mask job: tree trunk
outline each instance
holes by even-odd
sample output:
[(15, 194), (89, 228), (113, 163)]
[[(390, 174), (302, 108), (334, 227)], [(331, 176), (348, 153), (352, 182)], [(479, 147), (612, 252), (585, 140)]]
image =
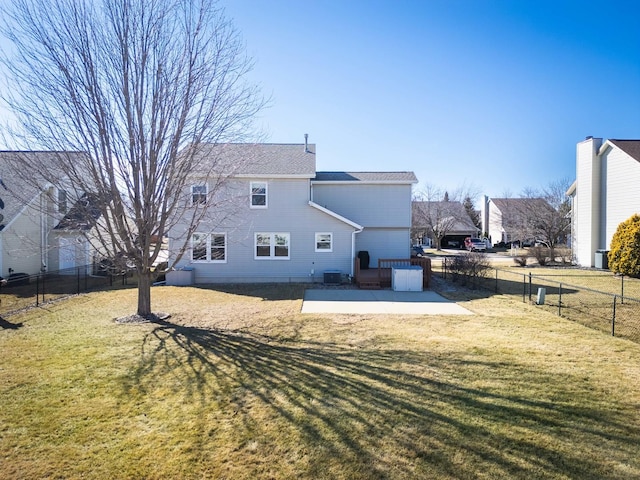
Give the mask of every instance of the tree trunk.
[(138, 301), (137, 314), (141, 316), (146, 317), (151, 314), (151, 280), (152, 272), (148, 270), (145, 272), (138, 272)]

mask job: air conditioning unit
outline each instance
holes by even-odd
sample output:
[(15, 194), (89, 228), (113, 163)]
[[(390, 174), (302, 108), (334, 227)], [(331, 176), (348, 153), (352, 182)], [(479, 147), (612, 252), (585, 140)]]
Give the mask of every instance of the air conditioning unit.
[(340, 285), (341, 283), (341, 272), (338, 270), (327, 270), (325, 271), (324, 272), (324, 279), (323, 283), (326, 285)]

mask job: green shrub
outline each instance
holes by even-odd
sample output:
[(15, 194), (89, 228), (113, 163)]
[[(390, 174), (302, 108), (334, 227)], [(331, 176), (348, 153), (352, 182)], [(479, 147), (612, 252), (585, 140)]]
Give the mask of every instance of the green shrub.
[(635, 277), (640, 277), (640, 215), (636, 214), (619, 225), (612, 239), (608, 256), (608, 262), (609, 268), (612, 272)]

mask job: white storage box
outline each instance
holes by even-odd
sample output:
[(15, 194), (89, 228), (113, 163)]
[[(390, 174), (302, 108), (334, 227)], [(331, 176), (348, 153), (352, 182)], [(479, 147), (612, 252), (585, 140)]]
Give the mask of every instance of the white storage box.
[(423, 271), (422, 267), (416, 266), (401, 266), (392, 268), (392, 289), (395, 291), (422, 291), (423, 279)]
[(166, 273), (166, 285), (171, 286), (188, 286), (194, 284), (194, 280), (195, 272), (193, 268), (186, 267), (179, 270), (173, 270)]

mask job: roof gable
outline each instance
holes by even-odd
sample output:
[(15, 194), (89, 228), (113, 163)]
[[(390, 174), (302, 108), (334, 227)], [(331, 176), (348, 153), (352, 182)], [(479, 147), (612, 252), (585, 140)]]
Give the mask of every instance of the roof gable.
[(85, 153), (77, 152), (31, 151), (0, 151), (0, 211), (3, 216), (3, 220), (0, 224), (7, 225), (13, 221), (25, 208), (31, 202), (42, 192), (52, 184), (46, 184), (37, 174), (30, 178), (25, 177), (24, 172), (37, 171), (39, 165), (45, 165), (53, 171), (60, 156), (84, 157)]
[(637, 161), (640, 162), (640, 140), (625, 140), (609, 139), (608, 142), (615, 146), (630, 156)]
[(58, 231), (64, 230), (65, 231), (87, 231), (94, 227), (101, 215), (101, 210), (99, 206), (99, 197), (94, 194), (84, 194), (71, 208), (54, 229)]

